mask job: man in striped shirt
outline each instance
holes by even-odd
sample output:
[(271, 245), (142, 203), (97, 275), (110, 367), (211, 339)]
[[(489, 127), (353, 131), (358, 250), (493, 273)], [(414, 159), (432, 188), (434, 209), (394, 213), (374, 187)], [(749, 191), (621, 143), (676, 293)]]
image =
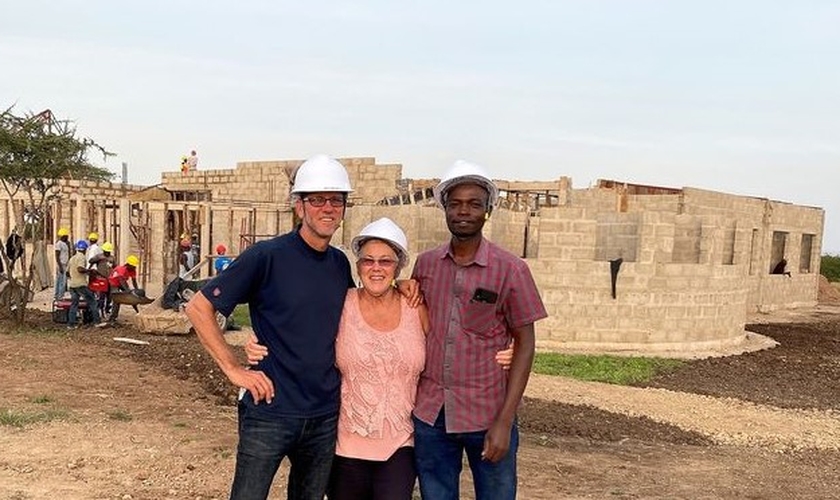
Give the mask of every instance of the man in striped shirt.
[[(435, 188), (434, 197), (443, 208), (451, 237), (449, 242), (418, 257), (412, 277), (419, 281), (429, 309), (431, 329), (427, 337), (426, 365), (419, 384), (414, 413), (416, 461), (423, 499), (445, 500), (459, 498), (459, 481), (463, 452), (467, 454), (474, 481), (476, 499), (514, 499), (516, 495), (516, 454), (518, 443), (516, 412), (527, 383), (534, 356), (534, 322), (547, 316), (531, 273), (524, 261), (485, 239), (481, 231), (498, 197), (498, 189), (480, 166), (458, 160)], [(509, 345), (512, 339), (516, 342), (510, 372), (503, 371), (494, 360), (495, 353)]]

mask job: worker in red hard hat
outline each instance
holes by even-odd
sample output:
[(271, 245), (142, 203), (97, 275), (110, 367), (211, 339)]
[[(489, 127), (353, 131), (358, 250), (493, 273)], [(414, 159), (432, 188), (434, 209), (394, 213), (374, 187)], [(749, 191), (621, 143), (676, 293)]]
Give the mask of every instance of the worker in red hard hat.
[(189, 271), (196, 265), (196, 255), (192, 248), (192, 242), (189, 236), (182, 238), (179, 244), (178, 256), (179, 268), (179, 277), (183, 279), (190, 279), (190, 275)]
[(233, 260), (231, 257), (226, 256), (227, 249), (224, 244), (219, 244), (216, 248), (216, 256), (214, 260), (214, 268), (217, 275), (229, 267)]

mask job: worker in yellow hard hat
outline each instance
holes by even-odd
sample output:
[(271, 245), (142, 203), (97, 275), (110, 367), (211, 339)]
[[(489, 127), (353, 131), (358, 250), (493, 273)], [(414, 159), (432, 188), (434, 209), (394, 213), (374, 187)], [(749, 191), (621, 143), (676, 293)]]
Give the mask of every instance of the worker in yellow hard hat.
[(58, 238), (54, 245), (55, 261), (55, 281), (54, 300), (57, 301), (62, 299), (67, 289), (67, 281), (68, 265), (70, 258), (69, 230), (64, 227), (60, 227), (57, 232)]
[[(136, 271), (140, 264), (140, 260), (137, 256), (132, 254), (126, 258), (125, 263), (114, 268), (109, 277), (110, 293), (121, 292), (127, 292), (133, 290), (138, 290), (136, 278)], [(112, 300), (111, 311), (107, 321), (104, 321), (97, 326), (106, 326), (115, 323), (119, 315), (121, 304)], [(129, 279), (131, 280), (131, 288), (128, 283)], [(134, 305), (136, 312), (138, 308)]]
[(101, 319), (106, 318), (110, 307), (110, 292), (109, 277), (114, 267), (114, 245), (110, 242), (105, 241), (102, 245), (98, 254), (93, 256), (88, 260), (89, 264), (96, 271), (90, 274), (88, 286), (96, 295)]
[(96, 232), (90, 232), (88, 236), (88, 245), (87, 250), (85, 254), (85, 262), (89, 265), (91, 264), (91, 260), (98, 256), (98, 255), (102, 254), (102, 249), (98, 242), (99, 238), (99, 234)]

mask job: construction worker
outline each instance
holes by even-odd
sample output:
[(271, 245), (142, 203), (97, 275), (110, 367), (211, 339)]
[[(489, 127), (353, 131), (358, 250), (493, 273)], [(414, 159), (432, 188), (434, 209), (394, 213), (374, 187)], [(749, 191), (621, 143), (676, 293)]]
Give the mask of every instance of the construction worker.
[(198, 160), (197, 152), (195, 150), (191, 150), (190, 155), (187, 160), (187, 167), (189, 171), (193, 171), (197, 170)]
[(232, 258), (225, 255), (227, 250), (224, 244), (219, 244), (216, 248), (216, 252), (217, 256), (214, 262), (214, 268), (217, 275), (226, 269), (227, 269), (233, 260)]
[(189, 237), (181, 238), (179, 245), (179, 277), (183, 279), (190, 279), (191, 277), (188, 271), (194, 267), (196, 263), (196, 256), (192, 247), (192, 242)]
[(12, 276), (16, 261), (20, 259), (24, 256), (24, 250), (23, 239), (18, 233), (17, 227), (13, 228), (11, 233), (6, 241), (5, 248), (5, 253), (9, 260), (9, 268), (8, 273), (10, 277)]
[(61, 300), (66, 292), (67, 282), (68, 263), (70, 258), (69, 230), (63, 227), (58, 230), (58, 235), (59, 239), (55, 242), (54, 247), (56, 271), (55, 274), (55, 283), (54, 300)]
[(68, 263), (69, 278), (68, 282), (71, 298), (71, 303), (68, 316), (68, 328), (73, 329), (78, 328), (79, 324), (84, 322), (84, 320), (79, 320), (80, 299), (84, 299), (86, 308), (90, 310), (93, 323), (95, 324), (99, 323), (100, 317), (94, 293), (88, 286), (88, 275), (96, 271), (88, 267), (86, 259), (86, 252), (89, 248), (88, 243), (83, 240), (79, 240), (75, 246), (75, 253)]
[(96, 303), (99, 310), (99, 317), (104, 318), (107, 314), (110, 306), (109, 297), (109, 292), (111, 287), (108, 283), (108, 278), (111, 274), (114, 268), (114, 244), (107, 240), (102, 246), (102, 253), (91, 258), (89, 262), (93, 272), (89, 274), (88, 286), (96, 295)]
[(86, 263), (91, 264), (92, 259), (102, 254), (102, 247), (98, 244), (99, 236), (97, 232), (91, 232), (88, 236), (88, 248), (85, 255)]
[[(140, 259), (135, 255), (129, 255), (126, 259), (125, 263), (114, 268), (108, 279), (109, 283), (109, 294), (111, 297), (111, 311), (107, 321), (104, 321), (97, 326), (106, 326), (110, 323), (115, 323), (119, 315), (120, 309), (120, 303), (113, 300), (113, 294), (117, 292), (125, 292), (138, 289), (136, 278), (136, 270), (140, 263)], [(131, 279), (131, 287), (129, 287), (128, 280)]]

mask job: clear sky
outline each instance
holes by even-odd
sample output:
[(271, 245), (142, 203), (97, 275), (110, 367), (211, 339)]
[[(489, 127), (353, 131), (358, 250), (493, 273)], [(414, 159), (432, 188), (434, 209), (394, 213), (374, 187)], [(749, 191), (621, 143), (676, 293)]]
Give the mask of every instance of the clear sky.
[(236, 161), (304, 158), (320, 151), (334, 156), (375, 156), (380, 163), (402, 162), (406, 177), (436, 177), (457, 157), (484, 164), (497, 179), (546, 180), (570, 175), (575, 187), (586, 187), (599, 177), (673, 187), (690, 186), (826, 208), (825, 252), (840, 252), (840, 1), (673, 0), (421, 1), (199, 1), (0, 0), (0, 103), (21, 112), (51, 109), (58, 117), (76, 119), (79, 130), (118, 154), (104, 165), (119, 173), (122, 161), (130, 164), (130, 183), (158, 184), (162, 170), (177, 170), (180, 157), (195, 148), (202, 168), (234, 168)]

